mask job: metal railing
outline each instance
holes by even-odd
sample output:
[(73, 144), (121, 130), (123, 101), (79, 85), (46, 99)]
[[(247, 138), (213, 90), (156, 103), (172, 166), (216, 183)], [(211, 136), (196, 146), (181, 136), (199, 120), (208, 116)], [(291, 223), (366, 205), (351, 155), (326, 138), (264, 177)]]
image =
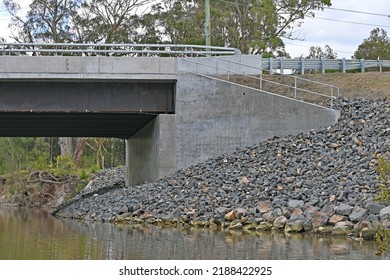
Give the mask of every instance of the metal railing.
[(155, 56), (159, 55), (172, 56), (204, 56), (231, 55), (242, 54), (238, 49), (225, 47), (211, 46), (185, 45), (163, 44), (89, 44), (67, 43), (12, 43), (2, 42), (0, 45), (0, 55), (26, 55), (35, 56), (39, 55), (44, 56), (44, 55), (89, 56), (95, 55), (114, 56)]
[(376, 60), (354, 59), (324, 59), (326, 58), (318, 59), (313, 59), (299, 58), (295, 59), (275, 58), (262, 58), (262, 68), (272, 72), (278, 71), (280, 73), (284, 73), (287, 69), (291, 72), (297, 72), (302, 74), (315, 72), (320, 73), (324, 73), (327, 71), (339, 71), (345, 73), (349, 70), (359, 70), (364, 73), (368, 69), (376, 69), (381, 72), (382, 72), (384, 68), (390, 68), (390, 60)]
[[(184, 59), (186, 61), (196, 65), (193, 73), (200, 75), (219, 79), (251, 87), (263, 91), (292, 98), (297, 99), (316, 104), (321, 106), (333, 108), (334, 99), (340, 96), (340, 92), (339, 88), (333, 85), (307, 79), (294, 75), (275, 75), (269, 70), (220, 57), (212, 57), (207, 60), (216, 60), (220, 62), (224, 62), (224, 67), (219, 66), (222, 63), (205, 63), (198, 60)], [(204, 71), (208, 68), (215, 70), (213, 71)], [(253, 74), (244, 74), (248, 72)], [(202, 66), (201, 71), (199, 66)], [(236, 70), (240, 68), (242, 70)], [(263, 72), (269, 72), (266, 74)]]

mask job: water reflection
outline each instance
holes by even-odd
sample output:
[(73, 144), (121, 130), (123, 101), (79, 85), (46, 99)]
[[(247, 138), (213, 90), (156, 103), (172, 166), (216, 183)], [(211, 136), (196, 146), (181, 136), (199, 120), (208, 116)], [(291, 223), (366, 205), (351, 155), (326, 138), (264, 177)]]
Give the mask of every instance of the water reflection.
[(287, 237), (282, 234), (272, 233), (259, 233), (247, 234), (239, 232), (229, 231), (223, 232), (198, 229), (179, 229), (122, 225), (118, 226), (110, 224), (90, 223), (67, 220), (59, 220), (44, 212), (29, 210), (7, 209), (0, 209), (0, 259), (166, 259), (330, 259), (381, 259), (375, 255), (376, 247), (375, 242), (358, 242), (341, 238), (322, 238), (298, 235), (294, 235)]

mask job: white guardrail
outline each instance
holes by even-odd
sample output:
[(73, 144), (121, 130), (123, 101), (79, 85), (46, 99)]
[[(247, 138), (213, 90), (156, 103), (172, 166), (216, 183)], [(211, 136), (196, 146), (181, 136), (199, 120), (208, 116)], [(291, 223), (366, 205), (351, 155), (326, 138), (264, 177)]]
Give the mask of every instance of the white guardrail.
[(242, 54), (238, 49), (226, 47), (209, 46), (187, 45), (161, 44), (89, 44), (67, 43), (10, 43), (2, 42), (0, 45), (0, 55), (68, 55), (88, 56), (93, 55), (116, 56), (200, 56), (233, 55)]
[(351, 59), (325, 59), (327, 58), (318, 59), (296, 58), (297, 59), (275, 58), (262, 58), (262, 68), (269, 70), (272, 74), (272, 72), (276, 71), (283, 74), (287, 69), (291, 72), (298, 72), (302, 74), (311, 72), (324, 73), (327, 71), (339, 71), (345, 73), (349, 70), (359, 70), (364, 73), (368, 69), (376, 69), (382, 72), (384, 68), (390, 68), (390, 60), (379, 60)]

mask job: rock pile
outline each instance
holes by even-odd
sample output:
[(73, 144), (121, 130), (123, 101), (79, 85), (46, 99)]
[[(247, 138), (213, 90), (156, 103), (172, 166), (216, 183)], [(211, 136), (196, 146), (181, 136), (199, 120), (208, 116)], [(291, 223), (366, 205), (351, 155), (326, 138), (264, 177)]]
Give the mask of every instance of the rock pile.
[(254, 146), (238, 150), (233, 154), (221, 156), (179, 171), (154, 183), (125, 188), (123, 180), (115, 183), (119, 188), (100, 194), (95, 191), (92, 195), (73, 200), (71, 204), (57, 212), (57, 216), (100, 221), (123, 222), (147, 222), (155, 224), (175, 224), (182, 223), (197, 226), (250, 230), (263, 230), (278, 229), (288, 232), (318, 232), (339, 234), (372, 232), (379, 224), (390, 228), (390, 205), (374, 201), (378, 193), (376, 166), (379, 158), (390, 151), (390, 102), (385, 100), (370, 101), (362, 99), (358, 100), (339, 99), (337, 103), (342, 114), (338, 123), (321, 131), (313, 131), (286, 138), (274, 138)]

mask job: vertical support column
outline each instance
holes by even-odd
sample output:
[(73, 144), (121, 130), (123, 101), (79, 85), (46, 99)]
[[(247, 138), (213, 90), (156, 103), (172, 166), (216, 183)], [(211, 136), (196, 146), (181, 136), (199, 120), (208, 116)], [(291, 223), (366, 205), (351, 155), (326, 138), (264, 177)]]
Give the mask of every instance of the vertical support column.
[(346, 73), (346, 59), (344, 58), (343, 57), (341, 61), (342, 65), (342, 73)]
[(125, 186), (128, 187), (130, 186), (130, 146), (129, 139), (125, 139)]
[(301, 57), (300, 62), (301, 62), (300, 65), (301, 63), (300, 67), (301, 69), (300, 68), (301, 72), (301, 75), (304, 75), (305, 69), (305, 61), (303, 57)]
[(322, 74), (325, 74), (326, 73), (325, 58), (323, 57), (321, 57), (321, 68)]

